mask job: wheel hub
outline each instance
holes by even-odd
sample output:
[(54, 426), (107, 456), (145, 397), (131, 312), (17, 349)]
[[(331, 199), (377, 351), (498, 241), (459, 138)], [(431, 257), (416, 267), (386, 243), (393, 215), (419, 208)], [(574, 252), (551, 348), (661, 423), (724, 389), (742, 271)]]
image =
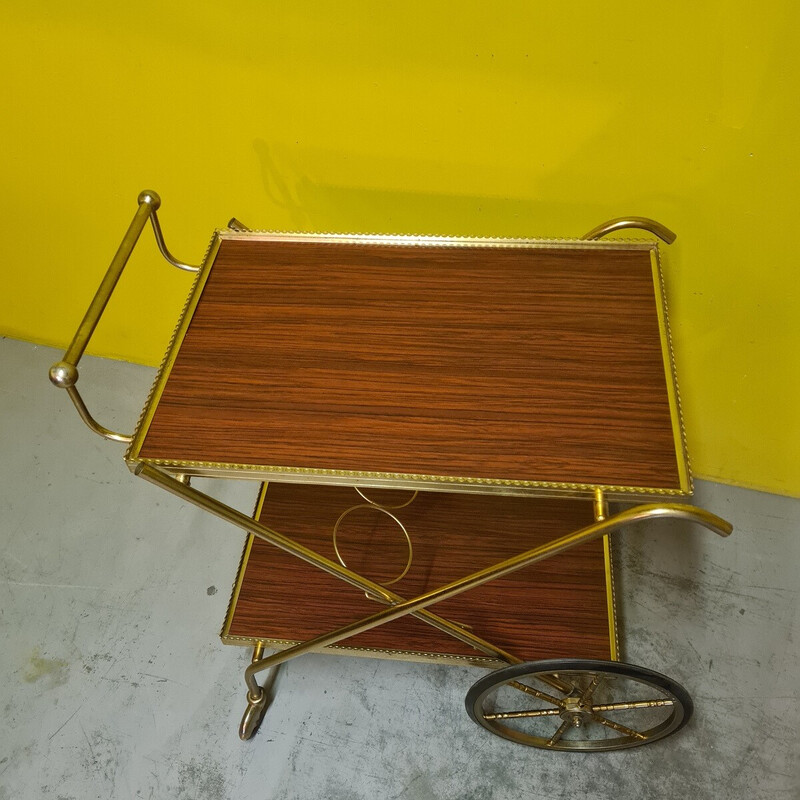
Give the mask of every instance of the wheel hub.
[(579, 696), (571, 695), (563, 698), (564, 707), (558, 716), (563, 720), (570, 721), (574, 727), (581, 727), (591, 716), (591, 707), (587, 705), (581, 704)]

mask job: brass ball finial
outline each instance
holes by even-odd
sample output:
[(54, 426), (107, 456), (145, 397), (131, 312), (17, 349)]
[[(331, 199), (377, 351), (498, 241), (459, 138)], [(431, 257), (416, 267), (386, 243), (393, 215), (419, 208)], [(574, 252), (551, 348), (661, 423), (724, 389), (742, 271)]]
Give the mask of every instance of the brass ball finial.
[(143, 190), (138, 196), (138, 204), (149, 204), (154, 211), (159, 208), (161, 204), (161, 198), (155, 191), (149, 190)]
[(51, 382), (56, 386), (60, 388), (68, 388), (72, 386), (77, 382), (79, 374), (76, 367), (63, 361), (61, 361), (52, 365), (49, 371), (49, 377)]

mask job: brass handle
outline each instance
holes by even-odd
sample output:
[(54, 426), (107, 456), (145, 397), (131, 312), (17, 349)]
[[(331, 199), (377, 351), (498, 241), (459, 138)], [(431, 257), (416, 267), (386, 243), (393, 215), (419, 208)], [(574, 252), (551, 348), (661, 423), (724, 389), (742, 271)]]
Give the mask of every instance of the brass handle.
[(667, 244), (672, 244), (676, 239), (678, 235), (660, 223), (650, 218), (633, 216), (612, 219), (597, 226), (580, 238), (584, 240), (596, 240), (601, 238), (613, 231), (631, 228), (644, 230), (657, 236)]
[(228, 223), (227, 227), (231, 230), (237, 232), (250, 232), (252, 229), (247, 226), (235, 217), (232, 217)]
[(158, 221), (156, 212), (161, 202), (159, 195), (152, 191), (142, 191), (138, 198), (138, 208), (109, 267), (88, 308), (62, 360), (52, 365), (49, 372), (50, 381), (57, 387), (66, 389), (81, 418), (92, 430), (105, 438), (116, 441), (130, 443), (133, 439), (132, 435), (116, 433), (97, 423), (88, 410), (76, 386), (79, 375), (77, 366), (94, 332), (146, 223), (150, 218), (159, 249), (168, 262), (181, 269), (197, 272), (199, 268), (175, 260), (166, 248)]

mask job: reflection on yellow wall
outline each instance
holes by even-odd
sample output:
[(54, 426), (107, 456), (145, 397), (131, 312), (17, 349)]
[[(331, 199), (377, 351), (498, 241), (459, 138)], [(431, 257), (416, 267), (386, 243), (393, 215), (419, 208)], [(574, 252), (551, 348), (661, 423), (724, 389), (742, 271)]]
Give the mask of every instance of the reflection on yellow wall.
[[(164, 199), (161, 216), (169, 246), (179, 259), (199, 262), (212, 230), (235, 215), (254, 228), (519, 236), (577, 236), (607, 218), (631, 213), (658, 218), (679, 233), (666, 255), (666, 278), (689, 443), (696, 474), (788, 494), (800, 494), (800, 387), (798, 270), (792, 242), (800, 162), (796, 3), (679, 2), (651, 9), (638, 3), (419, 3), (367, 5), (346, 0), (278, 5), (242, 0), (228, 9), (218, 2), (103, 4), (77, 0), (68, 4), (46, 3), (4, 9), (3, 160), (2, 333), (47, 344), (66, 345), (129, 221), (139, 189), (154, 188)], [(138, 248), (96, 335), (89, 352), (153, 364), (159, 361), (192, 278), (160, 262), (148, 233)]]

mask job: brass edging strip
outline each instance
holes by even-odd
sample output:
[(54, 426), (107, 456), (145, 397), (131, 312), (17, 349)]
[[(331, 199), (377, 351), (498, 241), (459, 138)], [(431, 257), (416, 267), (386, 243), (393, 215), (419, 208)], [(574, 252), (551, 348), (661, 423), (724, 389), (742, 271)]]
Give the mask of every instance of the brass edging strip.
[(583, 497), (587, 495), (593, 496), (599, 489), (610, 499), (627, 499), (632, 495), (641, 498), (685, 497), (688, 493), (680, 489), (637, 487), (596, 484), (428, 475), (415, 473), (393, 473), (225, 463), (143, 458), (137, 462), (167, 469), (167, 471), (199, 477), (230, 477), (232, 473), (239, 473), (238, 478), (257, 480), (282, 480), (286, 482), (352, 486), (357, 485), (367, 488), (407, 489), (411, 487), (432, 491), (450, 491), (548, 496), (555, 497), (568, 496)]
[(223, 641), (230, 636), (230, 629), (244, 578), (244, 574), (252, 547), (254, 538), (252, 534), (248, 534), (240, 559), (235, 579), (232, 585), (232, 589), (226, 614), (219, 636)]
[[(315, 482), (342, 485), (345, 479), (357, 478), (380, 482), (376, 488), (406, 488), (410, 485), (434, 491), (477, 491), (487, 486), (492, 491), (544, 496), (584, 496), (600, 489), (611, 499), (623, 499), (631, 494), (641, 498), (685, 497), (693, 493), (689, 470), (667, 319), (662, 277), (658, 259), (658, 247), (650, 240), (624, 239), (601, 240), (485, 238), (368, 234), (287, 233), (264, 231), (235, 231), (220, 228), (214, 233), (181, 314), (137, 425), (125, 459), (131, 469), (138, 463), (148, 463), (200, 477), (223, 477), (233, 472), (248, 473), (240, 477), (263, 480), (279, 479), (303, 482), (303, 477), (313, 477)], [(540, 481), (530, 481), (339, 470), (157, 459), (139, 459), (139, 453), (222, 241), (236, 239), (270, 241), (291, 241), (410, 246), (509, 248), (538, 249), (554, 247), (564, 249), (621, 249), (650, 251), (670, 406), (681, 488), (677, 489)]]
[(620, 650), (618, 629), (616, 617), (616, 604), (614, 574), (610, 537), (605, 534), (603, 541), (604, 562), (606, 583), (606, 594), (609, 636), (610, 660), (618, 661), (620, 657)]
[(658, 247), (656, 244), (651, 252), (651, 262), (663, 359), (675, 450), (681, 490), (687, 495), (693, 494), (693, 484), (684, 428), (671, 334), (669, 324), (666, 294)]
[[(254, 539), (253, 534), (248, 534), (242, 553), (233, 585), (223, 626), (219, 634), (224, 643), (226, 638), (230, 638), (230, 629), (242, 586)], [(260, 487), (253, 514), (253, 519), (258, 522), (266, 498), (268, 483), (264, 481)], [(254, 639), (254, 645), (258, 641)]]
[(154, 415), (168, 378), (200, 298), (221, 242), (219, 235), (215, 232), (210, 242), (202, 263), (197, 273), (184, 305), (151, 389), (137, 424), (132, 441), (125, 455), (125, 461), (133, 468)]
[(587, 249), (650, 250), (654, 246), (651, 239), (624, 238), (605, 240), (588, 240), (568, 237), (560, 238), (503, 238), (394, 234), (332, 233), (313, 233), (261, 230), (237, 231), (229, 229), (218, 229), (214, 234), (223, 240), (253, 240), (269, 242), (298, 242), (336, 244), (356, 244), (378, 246), (457, 248), (530, 249)]
[[(487, 657), (461, 655), (410, 650), (357, 647), (336, 644), (319, 650), (318, 653), (338, 655), (369, 657), (380, 657), (397, 660), (412, 660), (421, 663), (450, 663), (454, 665), (467, 664), (473, 666), (487, 667), (508, 666), (505, 662)], [(300, 644), (300, 641), (270, 638), (262, 638), (238, 636), (227, 636), (221, 639), (223, 644), (237, 646), (254, 646), (259, 643), (270, 649), (281, 650)]]

